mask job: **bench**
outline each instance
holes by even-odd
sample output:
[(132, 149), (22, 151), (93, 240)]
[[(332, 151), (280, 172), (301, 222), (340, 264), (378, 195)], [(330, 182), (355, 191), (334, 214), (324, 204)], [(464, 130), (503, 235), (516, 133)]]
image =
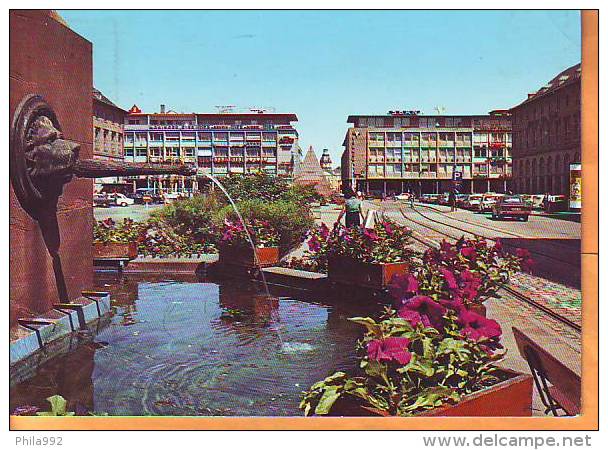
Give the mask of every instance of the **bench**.
[(551, 413), (555, 416), (559, 416), (558, 411), (561, 410), (571, 417), (581, 412), (581, 378), (573, 371), (517, 328), (512, 328), (519, 352), (529, 365), (540, 398), (545, 408), (545, 414)]

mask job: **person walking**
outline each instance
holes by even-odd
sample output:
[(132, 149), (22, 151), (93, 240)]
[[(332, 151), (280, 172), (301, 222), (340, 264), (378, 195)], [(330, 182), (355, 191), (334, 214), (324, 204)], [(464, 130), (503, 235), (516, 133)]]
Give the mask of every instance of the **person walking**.
[(449, 194), (448, 200), (451, 207), (451, 212), (455, 212), (457, 210), (456, 205), (456, 195), (455, 190), (452, 189)]
[(344, 208), (341, 212), (336, 222), (339, 223), (343, 216), (346, 215), (345, 219), (345, 223), (347, 228), (352, 228), (361, 226), (362, 218), (362, 208), (361, 210), (362, 203), (351, 189), (345, 192), (345, 203)]

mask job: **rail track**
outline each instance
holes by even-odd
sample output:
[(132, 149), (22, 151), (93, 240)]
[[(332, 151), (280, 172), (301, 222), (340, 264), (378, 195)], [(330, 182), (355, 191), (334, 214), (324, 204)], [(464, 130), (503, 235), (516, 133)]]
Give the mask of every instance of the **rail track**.
[[(516, 238), (525, 239), (529, 239), (529, 236), (524, 235), (512, 232), (513, 231), (505, 230), (500, 228), (492, 227), (486, 224), (482, 224), (477, 222), (469, 222), (465, 220), (451, 216), (447, 214), (443, 211), (432, 206), (424, 204), (425, 205), (419, 205), (425, 208), (427, 208), (440, 215), (450, 220), (455, 221), (466, 224), (489, 230), (495, 232), (502, 233)], [(572, 247), (565, 246), (555, 242), (551, 242), (553, 246), (560, 247), (566, 250), (572, 250)]]
[[(455, 229), (467, 234), (485, 239), (491, 241), (496, 241), (496, 237), (493, 238), (470, 230), (447, 223), (439, 221), (424, 214), (416, 208), (412, 208), (416, 213), (428, 221)], [(467, 224), (467, 225), (502, 233), (520, 239), (528, 239), (529, 237), (507, 231), (486, 226), (482, 224), (467, 222), (461, 219), (445, 216), (448, 219)], [(569, 260), (560, 258), (535, 249), (527, 248), (531, 253), (541, 257), (556, 261), (561, 264), (573, 267), (576, 270), (580, 270), (580, 263), (574, 263)], [(438, 230), (415, 220), (410, 217), (406, 217), (402, 209), (400, 209), (401, 214), (403, 215), (405, 219), (426, 227), (454, 239), (458, 239), (460, 236), (451, 236), (444, 232)], [(519, 247), (508, 242), (503, 241), (503, 245), (514, 249)], [(572, 251), (571, 247), (563, 250)]]
[[(509, 286), (502, 285), (501, 288), (518, 300), (543, 312), (553, 319), (580, 333), (582, 329), (581, 325), (575, 322), (531, 298), (525, 294)], [(402, 208), (398, 209), (403, 217), (403, 218), (433, 231), (450, 239), (458, 239), (451, 235), (436, 228), (432, 227), (425, 223), (420, 222), (406, 216)], [(439, 246), (439, 242), (434, 241), (430, 238), (422, 238), (412, 234), (412, 238), (427, 248), (436, 248)], [(464, 231), (468, 234), (475, 236), (484, 237), (468, 231)], [(384, 217), (385, 213), (380, 212)]]

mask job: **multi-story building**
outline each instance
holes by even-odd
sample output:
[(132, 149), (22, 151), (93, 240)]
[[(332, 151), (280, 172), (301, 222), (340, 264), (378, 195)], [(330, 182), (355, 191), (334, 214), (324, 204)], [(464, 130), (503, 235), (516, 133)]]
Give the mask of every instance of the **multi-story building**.
[(124, 160), (124, 155), (123, 139), (124, 131), (124, 119), (127, 112), (116, 105), (106, 97), (97, 89), (93, 88), (92, 94), (93, 102), (93, 129), (94, 143), (93, 154), (95, 158), (110, 160)]
[(569, 194), (569, 171), (571, 163), (580, 163), (581, 153), (580, 119), (581, 111), (580, 93), (581, 87), (581, 64), (576, 64), (562, 72), (535, 93), (529, 94), (526, 100), (511, 109), (513, 126), (513, 173), (514, 189), (521, 193), (536, 193)]
[[(94, 158), (113, 161), (124, 161), (124, 148), (123, 144), (124, 136), (124, 118), (127, 112), (119, 107), (105, 96), (97, 89), (93, 88), (92, 92), (93, 110), (93, 154)], [(123, 191), (127, 190), (127, 185), (121, 177), (104, 177), (95, 180), (95, 190), (98, 191), (104, 190), (109, 191)]]
[(460, 192), (506, 191), (509, 187), (511, 174), (511, 119), (508, 110), (495, 110), (486, 115), (420, 115), (416, 112), (392, 111), (385, 115), (361, 115), (349, 116), (347, 122), (353, 124), (347, 131), (343, 144), (345, 148), (341, 161), (343, 187), (350, 186), (358, 191), (387, 194), (408, 191), (419, 193), (445, 192), (453, 187), (454, 171), (461, 175)]
[[(144, 113), (135, 105), (129, 110), (125, 120), (125, 161), (160, 163), (188, 163), (197, 166), (199, 175), (205, 172), (217, 177), (262, 171), (279, 176), (291, 176), (297, 146), (298, 134), (292, 123), (298, 120), (296, 115), (251, 111), (244, 113), (178, 113), (166, 110), (162, 104), (159, 113)], [(167, 191), (189, 191), (198, 189), (196, 177), (168, 176), (140, 177), (137, 181), (138, 187), (162, 188)]]

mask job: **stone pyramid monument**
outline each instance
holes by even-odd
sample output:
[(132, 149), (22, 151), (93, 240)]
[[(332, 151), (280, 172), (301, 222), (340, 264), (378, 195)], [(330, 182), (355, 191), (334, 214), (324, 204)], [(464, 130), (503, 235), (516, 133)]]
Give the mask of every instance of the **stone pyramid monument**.
[(295, 184), (306, 185), (313, 185), (319, 193), (325, 196), (329, 196), (333, 192), (322, 168), (312, 146), (310, 146), (308, 151), (305, 156), (303, 161), (299, 164), (294, 166), (293, 180)]

